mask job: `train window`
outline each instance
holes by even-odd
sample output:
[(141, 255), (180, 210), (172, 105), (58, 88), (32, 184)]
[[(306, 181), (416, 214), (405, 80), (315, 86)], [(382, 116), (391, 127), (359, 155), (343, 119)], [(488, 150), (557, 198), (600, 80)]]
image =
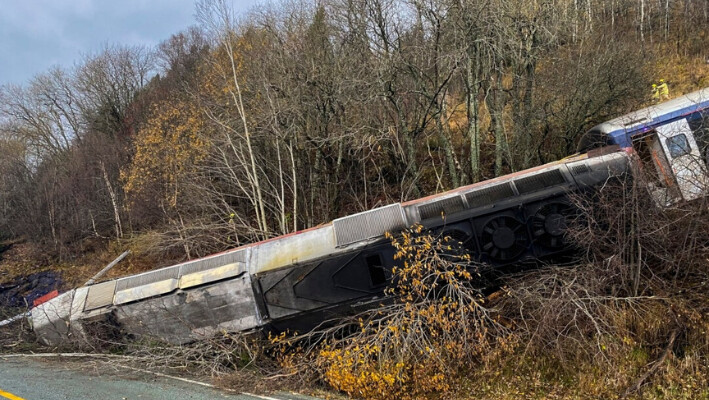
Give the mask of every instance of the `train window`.
[(701, 155), (707, 165), (709, 165), (709, 110), (705, 110), (703, 113), (695, 113), (687, 118), (689, 126), (693, 133)]
[(671, 158), (676, 158), (681, 156), (686, 155), (691, 153), (691, 149), (689, 143), (685, 134), (680, 134), (666, 139), (666, 144), (668, 149), (670, 153)]
[(386, 276), (383, 263), (381, 258), (379, 254), (375, 254), (366, 257), (365, 259), (373, 286), (380, 286), (386, 284)]

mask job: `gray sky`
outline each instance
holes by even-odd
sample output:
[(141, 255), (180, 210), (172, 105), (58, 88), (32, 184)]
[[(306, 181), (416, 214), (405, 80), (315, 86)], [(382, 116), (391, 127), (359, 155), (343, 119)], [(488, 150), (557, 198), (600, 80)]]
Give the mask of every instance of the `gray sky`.
[[(195, 23), (194, 10), (194, 0), (2, 0), (0, 4), (0, 84), (25, 84), (36, 74), (47, 71), (53, 65), (69, 67), (81, 59), (82, 55), (95, 53), (107, 44), (137, 45), (153, 46)], [(233, 0), (234, 10), (244, 11), (256, 4), (257, 0)]]

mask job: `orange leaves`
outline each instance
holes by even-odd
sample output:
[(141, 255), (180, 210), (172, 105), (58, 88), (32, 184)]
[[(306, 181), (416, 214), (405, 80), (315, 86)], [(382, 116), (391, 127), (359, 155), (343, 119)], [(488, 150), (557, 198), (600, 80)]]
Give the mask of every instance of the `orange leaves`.
[[(483, 306), (483, 298), (470, 284), (472, 263), (470, 256), (460, 251), (458, 244), (449, 238), (440, 238), (423, 231), (422, 226), (414, 226), (399, 237), (388, 236), (396, 250), (395, 258), (402, 261), (393, 271), (393, 285), (387, 292), (396, 299), (394, 303), (362, 315), (351, 327), (344, 329), (347, 335), (333, 334), (316, 351), (303, 353), (299, 365), (305, 365), (336, 389), (356, 398), (377, 399), (415, 399), (453, 397), (470, 368), (513, 350), (515, 342), (508, 329), (501, 326), (491, 312)], [(287, 361), (293, 365), (291, 357)]]
[[(200, 88), (201, 94), (207, 98), (212, 105), (217, 107), (235, 107), (235, 97), (239, 90), (236, 86), (238, 82), (243, 83), (247, 81), (248, 70), (250, 65), (247, 61), (248, 53), (253, 49), (252, 38), (237, 35), (232, 33), (222, 40), (223, 45), (216, 48), (210, 53), (209, 62), (204, 64), (201, 69), (202, 83)], [(241, 87), (242, 95), (246, 87)]]
[(178, 99), (168, 99), (155, 104), (152, 108), (150, 117), (138, 132), (134, 145), (135, 153), (132, 164), (122, 172), (121, 176), (125, 183), (125, 191), (129, 196), (137, 197), (157, 189), (159, 198), (166, 201), (171, 208), (176, 206), (187, 175), (206, 157), (209, 146), (203, 135), (205, 134), (205, 122), (195, 102)]

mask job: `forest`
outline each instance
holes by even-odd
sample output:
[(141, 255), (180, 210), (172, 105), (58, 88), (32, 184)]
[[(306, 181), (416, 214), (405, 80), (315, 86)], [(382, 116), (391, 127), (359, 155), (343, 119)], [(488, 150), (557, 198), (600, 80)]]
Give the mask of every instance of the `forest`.
[(651, 102), (650, 84), (666, 78), (673, 96), (709, 85), (707, 64), (708, 2), (699, 0), (330, 0), (285, 2), (259, 7), (237, 18), (226, 1), (196, 2), (197, 25), (176, 33), (153, 49), (113, 44), (76, 62), (73, 67), (56, 67), (38, 75), (25, 84), (2, 86), (0, 96), (0, 239), (20, 238), (37, 245), (50, 260), (70, 261), (85, 249), (147, 235), (154, 251), (174, 259), (186, 259), (310, 227), (344, 215), (461, 186), (558, 159), (574, 153), (577, 138), (593, 125)]
[[(53, 67), (23, 84), (0, 86), (0, 283), (45, 271), (60, 275), (61, 289), (77, 287), (126, 248), (133, 254), (110, 273), (114, 276), (141, 272), (323, 224), (346, 215), (434, 194), (571, 156), (581, 135), (597, 124), (656, 102), (651, 85), (667, 81), (670, 99), (709, 86), (709, 0), (281, 0), (237, 15), (228, 0), (198, 0), (195, 4), (196, 23), (151, 48), (111, 44), (76, 61), (72, 67)], [(328, 388), (358, 399), (706, 398), (709, 394), (709, 297), (709, 225), (707, 199), (661, 212), (633, 181), (586, 199), (575, 199), (585, 224), (569, 228), (568, 238), (582, 250), (575, 262), (502, 277), (494, 293), (469, 284), (479, 269), (467, 254), (446, 254), (455, 245), (427, 235), (415, 226), (390, 239), (405, 267), (394, 272), (401, 285), (387, 289), (398, 300), (333, 329), (294, 338), (285, 333), (254, 344), (226, 333), (213, 340), (175, 348), (153, 342), (92, 344), (91, 351), (114, 353), (156, 367), (218, 376), (218, 384), (232, 388), (248, 386)], [(31, 333), (0, 330), (0, 352), (27, 348)]]

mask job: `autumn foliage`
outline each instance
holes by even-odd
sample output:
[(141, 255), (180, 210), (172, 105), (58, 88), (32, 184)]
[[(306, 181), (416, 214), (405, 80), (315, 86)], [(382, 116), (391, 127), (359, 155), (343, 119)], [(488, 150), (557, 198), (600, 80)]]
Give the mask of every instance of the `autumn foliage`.
[[(275, 344), (298, 342), (297, 350), (285, 354), (282, 359), (285, 367), (301, 373), (315, 373), (336, 389), (356, 398), (377, 399), (412, 399), (455, 395), (469, 371), (515, 349), (514, 335), (499, 321), (494, 311), (488, 308), (485, 298), (473, 284), (479, 278), (476, 265), (472, 262), (469, 254), (461, 251), (460, 244), (447, 237), (437, 237), (423, 231), (420, 225), (403, 232), (400, 237), (390, 237), (402, 266), (393, 270), (393, 284), (387, 292), (394, 300), (340, 327), (307, 335), (308, 341), (317, 338), (318, 344), (309, 347), (302, 345), (307, 340), (302, 336), (290, 337), (284, 334), (274, 339)], [(349, 329), (355, 332), (345, 334)]]
[(204, 160), (209, 149), (204, 133), (204, 117), (195, 103), (178, 99), (166, 99), (153, 105), (150, 115), (139, 131), (135, 143), (134, 156), (129, 168), (123, 171), (124, 189), (129, 198), (140, 198), (149, 194), (153, 202), (162, 203), (167, 207), (175, 208), (188, 179), (198, 165)]
[(402, 266), (394, 271), (389, 293), (393, 300), (346, 323), (304, 335), (283, 334), (274, 339), (282, 369), (279, 373), (325, 384), (352, 397), (366, 399), (436, 399), (469, 397), (487, 399), (552, 398), (593, 399), (597, 398), (630, 399), (705, 398), (709, 391), (707, 295), (703, 288), (709, 281), (707, 208), (704, 200), (664, 210), (656, 207), (641, 182), (630, 180), (607, 185), (595, 198), (575, 198), (583, 218), (571, 225), (567, 237), (587, 252), (575, 265), (550, 266), (503, 277), (486, 296), (478, 288), (487, 272), (451, 240), (414, 227), (391, 239)]
[(707, 18), (706, 2), (683, 0), (664, 3), (636, 0), (580, 1), (417, 1), (385, 0), (285, 3), (257, 9), (246, 18), (236, 18), (227, 1), (211, 0), (196, 4), (198, 26), (176, 33), (153, 49), (112, 45), (86, 57), (71, 68), (53, 68), (21, 86), (5, 86), (0, 91), (0, 144), (5, 156), (0, 164), (0, 237), (27, 238), (58, 259), (71, 260), (85, 241), (122, 239), (157, 232), (163, 243), (156, 245), (172, 258), (191, 258), (302, 229), (383, 204), (416, 198), (562, 158), (574, 152), (578, 137), (595, 124), (650, 103), (650, 84), (664, 77), (674, 96), (709, 85), (705, 49)]
[[(574, 153), (579, 136), (597, 124), (652, 103), (651, 83), (665, 78), (672, 97), (709, 86), (707, 55), (709, 2), (696, 0), (651, 1), (647, 0), (390, 0), (277, 2), (238, 19), (223, 0), (197, 2), (198, 26), (176, 33), (154, 49), (111, 45), (67, 68), (51, 68), (25, 84), (0, 87), (0, 240), (25, 243), (33, 255), (21, 265), (46, 267), (59, 265), (78, 283), (83, 270), (87, 278), (128, 246), (141, 261), (114, 273), (135, 273), (315, 226), (342, 216), (443, 191), (559, 159)], [(481, 288), (481, 268), (450, 239), (434, 237), (416, 227), (391, 239), (402, 267), (395, 270), (390, 302), (358, 319), (305, 338), (281, 338), (288, 348), (281, 359), (290, 373), (307, 366), (306, 376), (358, 398), (456, 397), (459, 389), (483, 397), (619, 397), (651, 368), (654, 374), (628, 395), (673, 398), (707, 392), (706, 249), (706, 211), (681, 209), (663, 215), (650, 214), (648, 202), (633, 209), (610, 202), (586, 208), (594, 227), (577, 236), (590, 257), (582, 263), (507, 277), (494, 303)]]

